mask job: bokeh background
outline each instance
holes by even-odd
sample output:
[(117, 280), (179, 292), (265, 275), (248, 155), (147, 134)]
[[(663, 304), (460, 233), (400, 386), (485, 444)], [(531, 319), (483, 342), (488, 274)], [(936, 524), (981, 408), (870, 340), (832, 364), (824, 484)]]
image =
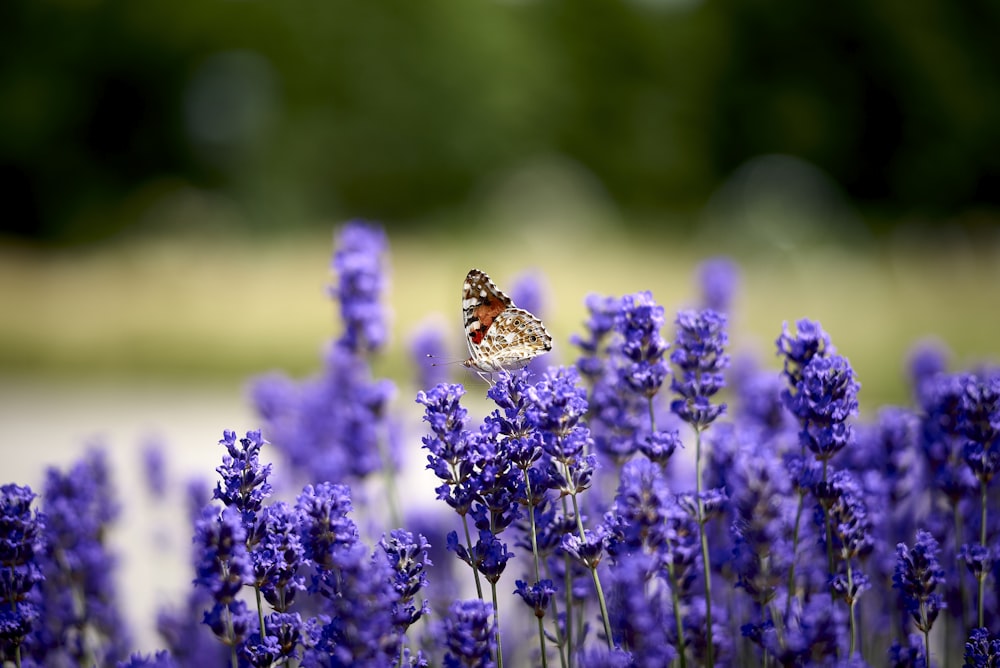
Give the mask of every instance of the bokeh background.
[[(669, 313), (697, 301), (696, 267), (706, 258), (724, 255), (738, 263), (742, 281), (731, 315), (733, 350), (754, 352), (768, 365), (783, 321), (818, 319), (858, 372), (863, 414), (908, 398), (906, 352), (929, 336), (951, 348), (956, 369), (997, 359), (1000, 344), (1000, 4), (987, 0), (849, 0), (831, 4), (746, 0), (291, 0), (4, 0), (0, 14), (0, 479), (38, 485), (45, 464), (66, 464), (90, 441), (108, 445), (125, 499), (140, 499), (139, 452), (150, 437), (169, 444), (176, 475), (212, 476), (222, 429), (258, 426), (244, 394), (248, 377), (276, 368), (300, 377), (317, 370), (323, 345), (339, 327), (326, 293), (334, 229), (345, 219), (378, 220), (388, 232), (393, 345), (377, 362), (377, 371), (399, 383), (398, 411), (411, 411), (415, 383), (406, 343), (415, 329), (434, 322), (453, 331), (453, 357), (463, 358), (458, 311), (461, 279), (475, 265), (504, 287), (529, 274), (544, 284), (543, 315), (557, 342), (550, 362), (572, 362), (569, 336), (580, 329), (584, 296), (650, 290)], [(126, 557), (129, 582), (155, 580), (163, 563)], [(156, 596), (134, 601), (136, 619), (149, 620)], [(187, 539), (173, 546), (181, 582)], [(125, 516), (134, 527), (148, 521), (140, 508)], [(145, 541), (141, 528), (118, 540)]]

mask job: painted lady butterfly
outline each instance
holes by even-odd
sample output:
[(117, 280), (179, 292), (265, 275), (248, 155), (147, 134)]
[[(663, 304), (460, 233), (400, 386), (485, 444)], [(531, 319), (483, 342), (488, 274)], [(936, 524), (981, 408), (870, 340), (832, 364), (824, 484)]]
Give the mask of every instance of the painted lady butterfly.
[(485, 374), (522, 368), (533, 358), (552, 349), (552, 339), (540, 319), (524, 309), (516, 308), (511, 299), (496, 287), (486, 274), (473, 268), (468, 274), (463, 285), (462, 305), (465, 329), (470, 356), (464, 363), (466, 367), (476, 369), (480, 376), (486, 379)]

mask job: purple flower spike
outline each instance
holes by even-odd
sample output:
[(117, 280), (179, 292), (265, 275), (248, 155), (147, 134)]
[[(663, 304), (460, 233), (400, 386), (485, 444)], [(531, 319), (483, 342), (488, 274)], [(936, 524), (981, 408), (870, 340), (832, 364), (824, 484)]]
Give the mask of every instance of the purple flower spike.
[(655, 303), (649, 291), (626, 296), (622, 299), (620, 310), (615, 319), (615, 329), (623, 338), (620, 350), (625, 359), (624, 365), (620, 370), (620, 379), (624, 387), (640, 396), (651, 397), (658, 392), (668, 374), (668, 369), (662, 357), (669, 346), (660, 334), (664, 321), (664, 308)]
[(389, 537), (383, 536), (378, 544), (386, 554), (389, 565), (393, 571), (393, 586), (400, 599), (393, 605), (393, 616), (402, 633), (422, 616), (430, 611), (427, 599), (423, 600), (418, 608), (414, 603), (414, 597), (427, 586), (426, 566), (432, 565), (428, 553), (430, 546), (422, 535), (415, 536), (406, 530), (399, 529), (391, 532)]
[(305, 589), (304, 577), (298, 571), (305, 561), (305, 553), (301, 538), (300, 516), (298, 511), (283, 501), (263, 508), (261, 527), (261, 539), (251, 552), (256, 582), (260, 587), (265, 599), (279, 612), (286, 612), (297, 594)]
[(436, 633), (440, 643), (446, 647), (444, 662), (445, 668), (493, 668), (495, 664), (494, 660), (496, 631), (492, 605), (479, 599), (466, 601), (456, 601), (450, 606), (448, 614), (437, 628)]
[(545, 616), (551, 597), (556, 594), (556, 589), (551, 579), (544, 579), (529, 586), (526, 582), (519, 580), (516, 581), (516, 588), (513, 593), (521, 597), (524, 602), (528, 607), (533, 609), (536, 617), (541, 618)]
[(800, 433), (800, 442), (811, 450), (819, 460), (830, 458), (853, 440), (853, 427), (845, 421), (858, 413), (857, 393), (861, 387), (854, 378), (853, 369), (845, 358), (836, 355), (829, 357), (815, 357), (802, 369), (801, 380), (796, 384), (794, 394), (789, 392), (784, 395), (786, 404), (802, 425)]
[(305, 557), (319, 569), (323, 571), (328, 571), (335, 568), (334, 549), (348, 547), (358, 542), (358, 531), (356, 525), (347, 515), (352, 510), (350, 489), (346, 486), (329, 483), (322, 483), (316, 486), (306, 485), (296, 501), (296, 509), (300, 518), (300, 524)]
[(384, 231), (379, 226), (359, 221), (352, 221), (344, 226), (337, 235), (333, 266), (340, 282), (330, 288), (330, 294), (340, 302), (341, 316), (345, 326), (345, 331), (338, 343), (355, 352), (371, 352), (380, 349), (387, 339), (386, 316), (379, 302), (384, 286), (382, 259), (388, 245)]
[(701, 263), (697, 269), (698, 280), (701, 290), (702, 301), (703, 307), (721, 313), (729, 313), (732, 301), (740, 280), (739, 268), (735, 262), (727, 257), (718, 257), (709, 259)]
[(585, 530), (583, 538), (576, 534), (567, 534), (562, 540), (562, 548), (579, 562), (591, 569), (595, 569), (601, 561), (604, 552), (606, 535), (601, 529), (597, 531)]
[(168, 651), (162, 650), (152, 655), (145, 655), (138, 653), (133, 653), (128, 660), (119, 662), (117, 668), (174, 668), (178, 665)]
[(240, 511), (252, 545), (258, 540), (255, 532), (257, 516), (263, 505), (264, 499), (271, 495), (271, 486), (267, 481), (273, 466), (269, 463), (262, 466), (259, 461), (260, 448), (268, 442), (262, 438), (259, 430), (246, 432), (246, 437), (237, 441), (235, 431), (226, 430), (220, 444), (225, 446), (229, 454), (223, 456), (223, 464), (216, 469), (222, 479), (216, 486), (213, 497), (221, 501), (228, 507), (232, 507)]
[(43, 535), (45, 518), (36, 511), (31, 511), (30, 506), (36, 496), (29, 487), (6, 483), (0, 489), (0, 656), (13, 656), (15, 650), (31, 630), (39, 616), (38, 606), (30, 595), (34, 585), (42, 580), (43, 576), (37, 562), (44, 548)]
[(964, 665), (968, 668), (996, 668), (1000, 663), (1000, 637), (992, 636), (986, 627), (973, 629), (965, 645), (964, 656), (965, 661)]
[(584, 326), (588, 334), (586, 338), (574, 334), (571, 338), (571, 342), (582, 350), (582, 354), (575, 365), (581, 376), (592, 382), (597, 381), (604, 373), (605, 369), (608, 338), (615, 327), (616, 316), (620, 307), (620, 299), (591, 294), (586, 297), (586, 303), (590, 316)]
[(929, 532), (921, 530), (917, 532), (916, 541), (912, 550), (903, 543), (897, 545), (897, 559), (893, 579), (893, 587), (900, 590), (905, 610), (911, 615), (920, 631), (929, 632), (940, 610), (946, 607), (941, 594), (934, 591), (939, 586), (945, 583), (944, 572), (938, 560), (939, 548), (937, 542)]
[(818, 322), (802, 319), (796, 323), (797, 334), (794, 336), (790, 333), (787, 322), (783, 324), (782, 333), (776, 341), (778, 354), (784, 356), (784, 374), (793, 388), (801, 379), (802, 369), (815, 357), (822, 357), (835, 353), (835, 349), (831, 344), (829, 335), (822, 328)]
[(725, 316), (713, 311), (681, 311), (677, 317), (677, 339), (670, 357), (681, 373), (673, 376), (671, 387), (681, 398), (671, 403), (671, 410), (683, 420), (697, 429), (704, 429), (726, 410), (726, 404), (712, 404), (711, 399), (725, 384), (722, 373), (729, 363), (729, 356), (723, 352), (728, 342)]
[(209, 506), (203, 509), (202, 516), (195, 528), (194, 542), (198, 551), (198, 559), (194, 584), (207, 590), (217, 603), (225, 605), (233, 602), (244, 585), (253, 583), (253, 569), (246, 547), (246, 533), (238, 510), (228, 506), (220, 516), (216, 508)]
[(822, 506), (827, 505), (833, 540), (834, 554), (843, 560), (866, 556), (873, 550), (872, 525), (862, 491), (850, 473), (845, 470), (835, 471), (827, 483), (820, 482), (816, 484), (815, 494), (819, 502), (815, 510), (814, 518), (817, 526), (823, 527), (825, 516)]

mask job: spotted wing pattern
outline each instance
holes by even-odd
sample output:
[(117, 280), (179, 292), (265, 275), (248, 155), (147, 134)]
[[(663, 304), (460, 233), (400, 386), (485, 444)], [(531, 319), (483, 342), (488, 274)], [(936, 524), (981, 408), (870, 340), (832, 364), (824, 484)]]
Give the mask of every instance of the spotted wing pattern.
[(524, 309), (516, 308), (509, 297), (497, 288), (486, 274), (473, 268), (467, 275), (463, 288), (462, 303), (465, 329), (470, 356), (463, 364), (468, 367), (487, 373), (523, 368), (532, 358), (551, 350), (552, 340), (540, 319)]

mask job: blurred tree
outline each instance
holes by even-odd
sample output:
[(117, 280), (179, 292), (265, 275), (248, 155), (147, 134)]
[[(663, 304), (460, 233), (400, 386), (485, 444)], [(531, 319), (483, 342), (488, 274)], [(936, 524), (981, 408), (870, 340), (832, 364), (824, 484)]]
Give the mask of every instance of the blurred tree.
[(994, 36), (1000, 24), (1000, 6), (988, 0), (849, 1), (832, 5), (756, 0), (429, 0), (241, 2), (214, 0), (8, 0), (0, 5), (0, 193), (6, 205), (1, 232), (63, 243), (106, 236), (134, 222), (161, 197), (186, 188), (224, 196), (238, 224), (271, 230), (291, 223), (358, 216), (409, 222), (460, 206), (491, 177), (546, 155), (562, 156), (595, 174), (619, 207), (630, 213), (698, 208), (738, 166), (761, 154), (784, 153), (809, 161), (830, 175), (855, 199), (894, 214), (916, 210), (943, 216), (1000, 202), (1000, 48)]

